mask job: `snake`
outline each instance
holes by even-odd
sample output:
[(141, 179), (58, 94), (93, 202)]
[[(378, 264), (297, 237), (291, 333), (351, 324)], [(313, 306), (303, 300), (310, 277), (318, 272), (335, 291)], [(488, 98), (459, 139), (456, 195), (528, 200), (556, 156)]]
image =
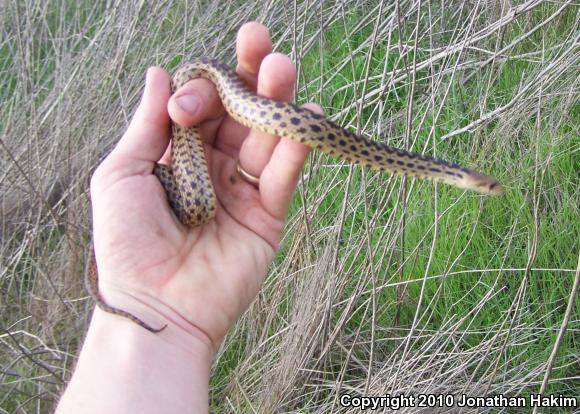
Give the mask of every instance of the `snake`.
[[(249, 128), (293, 140), (352, 164), (358, 164), (377, 171), (438, 181), (457, 187), (490, 195), (500, 195), (504, 190), (495, 178), (471, 170), (450, 162), (392, 147), (384, 143), (371, 140), (342, 128), (322, 115), (288, 102), (277, 101), (261, 97), (249, 89), (230, 67), (218, 61), (206, 57), (180, 66), (172, 78), (171, 87), (173, 93), (191, 79), (205, 78), (214, 84), (225, 110), (229, 116), (239, 123)], [(200, 226), (214, 218), (217, 201), (209, 173), (200, 131), (197, 127), (184, 127), (172, 121), (171, 125), (172, 137), (171, 154), (172, 166), (156, 163), (152, 171), (165, 190), (170, 208), (183, 225), (191, 227)], [(93, 248), (84, 277), (87, 290), (102, 310), (124, 317), (152, 332), (158, 332), (167, 327), (154, 328), (131, 313), (108, 305), (103, 299), (98, 288), (98, 271)]]

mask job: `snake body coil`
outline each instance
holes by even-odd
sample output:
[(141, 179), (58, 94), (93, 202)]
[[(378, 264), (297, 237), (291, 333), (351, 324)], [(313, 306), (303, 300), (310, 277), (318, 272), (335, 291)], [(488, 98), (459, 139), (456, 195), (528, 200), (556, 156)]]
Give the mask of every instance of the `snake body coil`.
[[(503, 188), (494, 178), (477, 173), (455, 164), (399, 149), (355, 135), (322, 116), (288, 102), (279, 102), (255, 96), (227, 65), (206, 58), (182, 66), (174, 75), (172, 87), (174, 91), (190, 80), (199, 77), (207, 79), (214, 83), (225, 108), (229, 115), (244, 126), (264, 132), (289, 138), (351, 163), (360, 164), (375, 170), (441, 181), (455, 186), (488, 194), (500, 194)], [(187, 128), (173, 124), (173, 146), (174, 180), (168, 167), (157, 168), (156, 172), (167, 190), (172, 207), (184, 224), (199, 225), (211, 219), (215, 211), (215, 197), (207, 169), (201, 138), (196, 128)]]

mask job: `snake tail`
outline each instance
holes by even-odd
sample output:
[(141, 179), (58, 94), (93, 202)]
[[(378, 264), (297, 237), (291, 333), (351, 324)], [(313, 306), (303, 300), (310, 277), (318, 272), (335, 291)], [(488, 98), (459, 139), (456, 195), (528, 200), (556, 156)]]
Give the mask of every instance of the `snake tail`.
[(108, 313), (114, 314), (128, 319), (149, 331), (155, 333), (163, 331), (167, 326), (166, 324), (160, 328), (154, 328), (131, 313), (107, 304), (102, 297), (98, 287), (98, 271), (94, 249), (91, 245), (89, 261), (87, 263), (87, 268), (85, 271), (85, 287), (99, 308)]

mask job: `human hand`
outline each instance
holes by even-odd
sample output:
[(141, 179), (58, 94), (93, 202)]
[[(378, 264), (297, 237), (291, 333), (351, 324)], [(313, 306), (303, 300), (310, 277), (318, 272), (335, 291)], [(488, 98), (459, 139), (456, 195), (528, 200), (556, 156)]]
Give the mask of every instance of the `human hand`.
[[(227, 115), (211, 82), (200, 78), (190, 81), (171, 96), (168, 74), (159, 67), (148, 70), (143, 98), (127, 130), (113, 151), (96, 170), (91, 182), (95, 252), (98, 266), (101, 295), (108, 304), (135, 314), (152, 326), (170, 325), (167, 330), (175, 328), (206, 340), (215, 349), (233, 323), (249, 305), (262, 285), (268, 267), (275, 255), (286, 215), (308, 148), (300, 144), (243, 127)], [(178, 221), (169, 208), (164, 190), (152, 172), (156, 161), (169, 164), (169, 116), (183, 126), (199, 125), (205, 144), (206, 155), (218, 202), (215, 219), (200, 227), (186, 228)], [(287, 56), (271, 53), (272, 46), (267, 29), (258, 23), (248, 23), (239, 30), (237, 41), (238, 74), (257, 94), (276, 100), (291, 100), (296, 77), (294, 68)], [(260, 178), (259, 191), (243, 180), (235, 170), (238, 160), (245, 171)], [(309, 105), (310, 110), (321, 111), (317, 106)]]

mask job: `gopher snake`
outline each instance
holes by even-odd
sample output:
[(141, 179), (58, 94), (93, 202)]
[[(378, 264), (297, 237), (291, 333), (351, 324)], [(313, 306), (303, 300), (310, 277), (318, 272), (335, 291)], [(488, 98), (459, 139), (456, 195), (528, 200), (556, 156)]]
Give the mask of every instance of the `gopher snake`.
[[(219, 62), (207, 59), (203, 59), (180, 67), (171, 81), (173, 92), (190, 80), (199, 77), (207, 79), (214, 84), (228, 114), (239, 123), (250, 128), (297, 141), (348, 162), (365, 166), (375, 170), (416, 177), (436, 180), (459, 187), (487, 194), (500, 194), (503, 188), (494, 178), (474, 172), (455, 164), (395, 148), (356, 135), (341, 128), (321, 115), (287, 102), (279, 102), (259, 97), (248, 89), (245, 85), (229, 67)], [(173, 167), (157, 164), (153, 171), (165, 189), (171, 208), (183, 224), (189, 226), (198, 226), (212, 219), (215, 215), (216, 199), (206, 163), (202, 139), (197, 128), (193, 127), (188, 128), (172, 123), (172, 157)], [(155, 329), (128, 312), (107, 305), (99, 294), (97, 270), (93, 252), (85, 277), (87, 288), (98, 304), (105, 311), (126, 317), (152, 332), (157, 332), (165, 328)]]

